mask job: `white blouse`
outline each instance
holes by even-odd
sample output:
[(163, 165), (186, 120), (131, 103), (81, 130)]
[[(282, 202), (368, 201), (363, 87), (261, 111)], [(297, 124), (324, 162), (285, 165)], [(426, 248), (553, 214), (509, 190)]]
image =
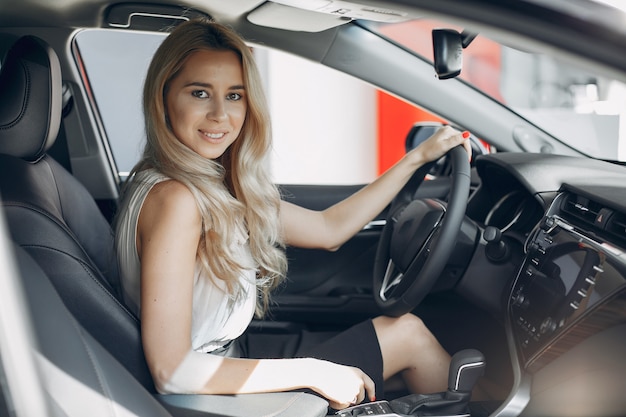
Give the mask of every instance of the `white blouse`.
[[(250, 266), (240, 274), (241, 295), (236, 298), (230, 294), (224, 281), (204, 274), (199, 262), (196, 263), (193, 292), (191, 345), (194, 352), (211, 352), (222, 347), (242, 334), (251, 322), (255, 311), (257, 294), (254, 264), (249, 248), (247, 235), (243, 232), (235, 237), (232, 248), (239, 257), (240, 264)], [(133, 181), (137, 181), (137, 186), (129, 197), (130, 201), (125, 212), (121, 213), (117, 220), (116, 235), (116, 249), (120, 268), (123, 297), (128, 307), (139, 317), (140, 313), (140, 262), (136, 246), (136, 235), (139, 213), (147, 195), (154, 185), (169, 178), (152, 169), (137, 173)]]

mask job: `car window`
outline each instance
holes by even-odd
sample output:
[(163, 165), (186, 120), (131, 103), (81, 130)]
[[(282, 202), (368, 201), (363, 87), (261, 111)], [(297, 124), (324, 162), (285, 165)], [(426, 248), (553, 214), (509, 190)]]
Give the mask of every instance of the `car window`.
[(92, 93), (97, 106), (97, 112), (102, 121), (120, 176), (125, 177), (140, 157), (144, 135), (143, 120), (141, 109), (141, 101), (143, 81), (152, 55), (165, 36), (164, 34), (134, 31), (136, 32), (116, 30), (83, 30), (76, 35), (76, 45), (87, 76), (88, 88)]
[[(414, 122), (424, 116), (419, 109), (400, 113), (406, 116), (402, 124), (387, 119), (397, 116), (396, 106), (408, 106), (404, 102), (385, 95), (368, 84), (326, 67), (285, 53), (256, 46), (254, 50), (265, 85), (272, 118), (274, 137), (274, 150), (271, 161), (275, 182), (285, 184), (356, 184), (369, 182), (403, 155), (404, 137)], [(166, 34), (118, 30), (93, 29), (80, 31), (76, 36), (77, 50), (84, 65), (90, 87), (106, 132), (119, 173), (122, 178), (126, 176), (140, 156), (144, 139), (141, 100), (143, 80), (152, 55)]]
[(334, 70), (288, 54), (266, 49), (256, 48), (255, 52), (258, 61), (262, 63), (261, 71), (265, 80), (267, 95), (272, 119), (274, 138), (274, 150), (272, 160), (272, 168), (276, 183), (352, 184), (368, 182), (375, 178), (378, 170), (376, 149), (377, 143), (376, 90), (367, 84)]

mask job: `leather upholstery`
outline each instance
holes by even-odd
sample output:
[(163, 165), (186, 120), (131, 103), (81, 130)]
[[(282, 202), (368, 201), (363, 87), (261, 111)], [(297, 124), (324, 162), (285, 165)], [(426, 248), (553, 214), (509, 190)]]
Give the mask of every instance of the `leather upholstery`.
[(30, 253), (47, 273), (68, 308), (80, 323), (136, 377), (147, 389), (154, 391), (152, 379), (145, 362), (140, 337), (139, 321), (119, 300), (116, 289), (112, 283), (116, 282), (118, 275), (111, 228), (86, 189), (50, 157), (44, 156), (36, 164), (6, 155), (0, 155), (0, 191), (12, 239)]
[[(50, 47), (35, 37), (26, 36), (19, 39), (8, 52), (4, 60), (0, 77), (0, 143), (0, 153), (7, 154), (33, 161), (42, 157), (55, 140), (60, 126), (62, 106), (62, 90), (60, 65), (57, 56)], [(14, 140), (21, 137), (25, 140)]]
[(129, 374), (74, 318), (63, 304), (41, 268), (23, 248), (14, 247), (30, 315), (32, 319), (37, 346), (35, 354), (44, 390), (50, 398), (50, 404), (54, 407), (55, 415), (71, 417), (127, 417), (134, 416), (167, 417), (253, 417), (257, 416), (276, 417), (321, 417), (326, 415), (327, 403), (319, 397), (301, 392), (293, 392), (228, 396), (192, 395), (174, 395), (154, 397)]
[(139, 321), (120, 301), (119, 275), (114, 249), (114, 239), (111, 227), (84, 186), (54, 160), (45, 154), (56, 138), (61, 121), (62, 80), (58, 58), (52, 49), (39, 39), (27, 36), (18, 39), (8, 52), (0, 70), (0, 190), (13, 240), (28, 251), (48, 275), (68, 308), (85, 329), (94, 337), (148, 389), (155, 391), (144, 357), (140, 338)]
[[(38, 344), (35, 354), (43, 387), (55, 409), (54, 415), (73, 417), (123, 417), (138, 416), (171, 417), (170, 413), (143, 387), (104, 349), (80, 326), (65, 307), (39, 265), (22, 248), (16, 247), (16, 253), (29, 312), (33, 320), (34, 332)], [(214, 414), (204, 414), (208, 417)]]

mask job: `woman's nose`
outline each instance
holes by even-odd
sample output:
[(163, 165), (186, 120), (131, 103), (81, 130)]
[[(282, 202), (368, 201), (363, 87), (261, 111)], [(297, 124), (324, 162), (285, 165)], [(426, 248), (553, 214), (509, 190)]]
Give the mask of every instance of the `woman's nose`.
[(223, 120), (227, 118), (226, 104), (221, 101), (215, 100), (214, 102), (213, 100), (207, 113), (207, 118), (213, 120)]

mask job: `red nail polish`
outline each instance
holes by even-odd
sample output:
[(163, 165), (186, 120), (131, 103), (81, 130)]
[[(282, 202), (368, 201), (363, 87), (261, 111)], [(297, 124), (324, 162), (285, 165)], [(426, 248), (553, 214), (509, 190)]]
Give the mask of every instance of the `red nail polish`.
[(466, 139), (470, 136), (470, 132), (469, 131), (465, 131), (462, 133), (462, 137)]
[(375, 402), (376, 401), (376, 397), (374, 396), (371, 397), (371, 402)]

